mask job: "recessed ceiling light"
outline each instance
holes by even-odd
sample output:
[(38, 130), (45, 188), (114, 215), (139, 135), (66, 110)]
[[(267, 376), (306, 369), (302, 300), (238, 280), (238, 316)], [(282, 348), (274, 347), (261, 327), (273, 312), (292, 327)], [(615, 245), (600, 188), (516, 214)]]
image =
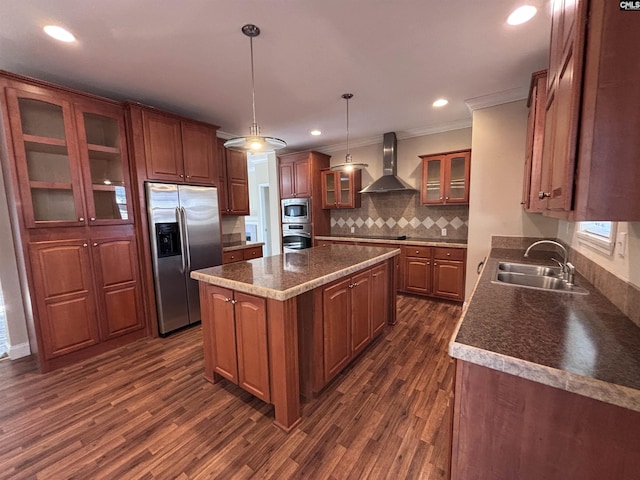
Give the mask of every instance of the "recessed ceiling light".
[(43, 28), (46, 33), (53, 38), (60, 41), (69, 43), (70, 42), (74, 42), (76, 39), (72, 33), (65, 29), (59, 26), (48, 25)]
[(511, 13), (506, 21), (510, 25), (519, 25), (525, 23), (533, 18), (537, 12), (536, 6), (525, 5), (518, 8)]
[(317, 130), (312, 130), (311, 129), (310, 134), (314, 136), (318, 136), (322, 134), (322, 132), (321, 131), (316, 129)]
[(433, 105), (435, 107), (442, 107), (448, 104), (448, 100), (444, 99), (439, 99), (435, 101), (434, 100)]

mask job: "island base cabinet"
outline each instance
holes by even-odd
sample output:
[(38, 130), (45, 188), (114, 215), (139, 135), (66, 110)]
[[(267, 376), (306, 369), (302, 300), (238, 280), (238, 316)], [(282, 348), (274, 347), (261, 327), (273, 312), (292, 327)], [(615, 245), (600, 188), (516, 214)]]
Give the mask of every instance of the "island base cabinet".
[(569, 479), (592, 480), (636, 480), (640, 471), (640, 413), (467, 362), (457, 360), (451, 474), (451, 480), (565, 480)]
[(203, 311), (203, 336), (205, 347), (205, 377), (215, 384), (222, 376), (264, 401), (270, 403), (269, 360), (267, 342), (267, 311), (265, 299), (210, 285), (204, 288), (202, 305)]

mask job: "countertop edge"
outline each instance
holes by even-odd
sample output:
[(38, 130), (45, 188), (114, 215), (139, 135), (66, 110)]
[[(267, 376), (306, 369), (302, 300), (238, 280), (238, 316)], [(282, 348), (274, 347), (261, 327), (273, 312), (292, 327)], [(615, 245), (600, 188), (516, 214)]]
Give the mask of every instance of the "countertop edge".
[(434, 240), (406, 240), (365, 238), (363, 237), (349, 237), (325, 235), (319, 235), (314, 237), (315, 239), (320, 240), (348, 241), (363, 242), (400, 245), (418, 245), (440, 247), (463, 248), (467, 248), (468, 244), (460, 242), (445, 242)]
[(452, 341), (449, 345), (449, 355), (454, 358), (546, 385), (635, 411), (640, 413), (640, 393), (635, 389), (587, 377), (493, 352), (476, 347)]
[(309, 281), (286, 290), (276, 290), (215, 276), (205, 274), (195, 271), (191, 272), (191, 278), (200, 281), (214, 285), (242, 292), (280, 301), (284, 301), (316, 288), (327, 284), (368, 267), (389, 259), (401, 254), (399, 249), (395, 249), (357, 264), (336, 271), (321, 277), (313, 279)]

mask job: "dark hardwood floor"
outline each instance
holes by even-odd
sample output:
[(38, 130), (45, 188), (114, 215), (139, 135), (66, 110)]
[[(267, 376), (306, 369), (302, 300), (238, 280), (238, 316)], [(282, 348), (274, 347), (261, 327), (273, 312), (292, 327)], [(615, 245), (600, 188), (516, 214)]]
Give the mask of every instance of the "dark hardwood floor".
[(39, 374), (32, 359), (0, 362), (0, 478), (21, 479), (234, 479), (238, 478), (275, 479), (448, 479), (454, 364), (445, 351), (462, 308), (453, 304), (400, 295), (398, 299), (398, 325), (391, 327), (315, 399), (304, 403), (302, 424), (288, 435), (273, 426), (273, 408), (226, 381), (213, 385), (203, 379), (203, 358), (200, 326), (163, 339), (147, 339), (74, 366), (46, 374)]

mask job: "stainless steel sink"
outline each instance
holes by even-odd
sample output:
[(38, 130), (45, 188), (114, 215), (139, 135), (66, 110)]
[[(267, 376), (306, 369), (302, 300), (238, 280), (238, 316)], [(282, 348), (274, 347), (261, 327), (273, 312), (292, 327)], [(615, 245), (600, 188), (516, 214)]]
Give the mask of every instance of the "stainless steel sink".
[(588, 291), (583, 288), (573, 285), (568, 284), (558, 277), (541, 274), (528, 274), (511, 271), (502, 271), (499, 267), (494, 278), (493, 283), (525, 288), (563, 293), (569, 293), (587, 295)]
[(503, 272), (511, 272), (529, 275), (542, 276), (546, 276), (550, 277), (557, 276), (559, 272), (550, 267), (527, 264), (522, 264), (507, 262), (499, 262), (498, 269)]

